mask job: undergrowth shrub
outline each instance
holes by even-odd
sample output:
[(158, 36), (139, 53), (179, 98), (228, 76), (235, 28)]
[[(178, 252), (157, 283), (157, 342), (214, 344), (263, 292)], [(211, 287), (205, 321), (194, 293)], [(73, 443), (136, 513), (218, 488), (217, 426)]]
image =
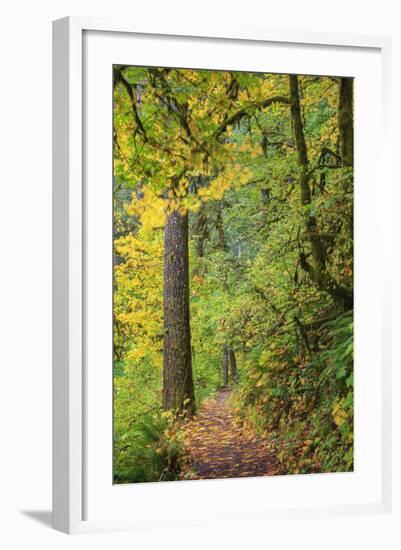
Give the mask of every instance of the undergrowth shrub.
[(114, 445), (114, 483), (128, 483), (176, 480), (181, 469), (182, 449), (181, 433), (169, 413), (159, 411), (153, 414), (143, 415), (139, 421), (135, 423), (132, 430), (125, 431), (122, 435), (116, 430)]
[(255, 431), (268, 433), (284, 473), (297, 473), (351, 471), (353, 467), (353, 329), (352, 312), (342, 315), (333, 321), (324, 323), (319, 329), (317, 349), (311, 354), (301, 354), (294, 338), (289, 335), (264, 350), (255, 349), (242, 359), (247, 364), (235, 397), (235, 411), (245, 423), (251, 423)]

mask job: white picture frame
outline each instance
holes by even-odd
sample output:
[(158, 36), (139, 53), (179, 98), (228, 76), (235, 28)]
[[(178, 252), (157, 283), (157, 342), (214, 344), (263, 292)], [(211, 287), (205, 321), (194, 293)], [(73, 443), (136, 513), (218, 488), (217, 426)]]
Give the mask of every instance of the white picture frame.
[[(67, 533), (121, 529), (134, 529), (153, 522), (157, 525), (171, 525), (171, 518), (151, 518), (151, 509), (143, 510), (142, 519), (125, 517), (108, 517), (101, 514), (96, 519), (86, 518), (87, 497), (85, 493), (88, 473), (88, 466), (84, 458), (90, 424), (87, 419), (87, 378), (85, 356), (87, 333), (85, 321), (85, 267), (88, 251), (85, 236), (87, 230), (84, 205), (84, 169), (86, 150), (83, 137), (85, 117), (83, 63), (85, 53), (84, 33), (116, 33), (120, 36), (144, 36), (154, 41), (162, 36), (175, 37), (189, 44), (194, 41), (213, 44), (216, 40), (234, 43), (284, 44), (302, 48), (327, 47), (340, 48), (351, 55), (361, 49), (375, 51), (380, 58), (381, 111), (379, 120), (381, 149), (380, 174), (381, 187), (387, 192), (379, 214), (382, 223), (379, 230), (382, 237), (391, 231), (386, 213), (391, 209), (391, 169), (389, 156), (390, 102), (390, 67), (391, 41), (386, 37), (343, 35), (322, 33), (264, 30), (216, 29), (144, 28), (138, 23), (116, 22), (84, 17), (69, 17), (54, 22), (53, 31), (53, 527)], [(379, 445), (380, 457), (380, 497), (371, 500), (327, 503), (321, 506), (298, 504), (294, 507), (260, 508), (258, 517), (261, 521), (266, 517), (310, 517), (314, 515), (339, 515), (389, 512), (391, 508), (391, 415), (390, 296), (389, 283), (384, 274), (391, 271), (384, 269), (380, 281), (383, 291), (380, 304), (382, 318), (381, 333), (380, 383), (375, 388), (371, 383), (371, 391), (376, 393), (380, 409)], [(152, 483), (141, 487), (141, 495), (159, 491)], [(193, 520), (190, 515), (176, 520), (177, 525), (190, 525)], [(388, 265), (390, 252), (384, 244), (382, 252), (384, 265)], [(191, 494), (191, 482), (184, 482), (186, 498)], [(253, 491), (258, 478), (249, 481), (248, 491)], [(220, 481), (205, 484), (209, 493)], [(244, 483), (244, 480), (230, 480), (230, 483)]]

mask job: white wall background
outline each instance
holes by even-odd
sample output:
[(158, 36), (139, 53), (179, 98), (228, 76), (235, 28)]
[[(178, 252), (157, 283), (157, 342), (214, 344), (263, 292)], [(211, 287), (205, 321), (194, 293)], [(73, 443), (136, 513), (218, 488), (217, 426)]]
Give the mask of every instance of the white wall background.
[[(361, 0), (285, 0), (281, 2), (270, 0), (184, 0), (149, 0), (145, 1), (125, 0), (35, 0), (15, 0), (3, 5), (0, 36), (1, 74), (0, 100), (1, 156), (1, 187), (0, 212), (2, 261), (0, 271), (1, 347), (0, 412), (1, 424), (0, 543), (3, 548), (95, 548), (99, 550), (113, 546), (143, 549), (251, 549), (268, 548), (349, 549), (359, 547), (390, 550), (401, 547), (401, 530), (394, 516), (367, 517), (266, 523), (262, 525), (243, 525), (194, 529), (75, 536), (71, 537), (50, 530), (51, 484), (51, 278), (51, 20), (68, 15), (118, 16), (151, 23), (154, 18), (165, 22), (167, 33), (169, 21), (190, 22), (218, 25), (277, 28), (392, 35), (394, 51), (394, 161), (396, 175), (400, 148), (399, 127), (401, 123), (399, 101), (401, 90), (401, 21), (397, 0), (383, 0), (374, 4)], [(399, 367), (401, 355), (397, 345), (401, 324), (394, 313), (394, 384), (396, 395), (400, 389)], [(394, 213), (395, 235), (401, 230), (399, 207), (401, 196), (395, 176)], [(394, 280), (400, 287), (400, 241), (398, 237), (395, 243)], [(395, 471), (395, 513), (400, 521), (400, 475)], [(400, 426), (398, 421), (394, 461), (400, 465)], [(393, 303), (395, 312), (401, 309), (400, 291), (395, 288)], [(395, 398), (395, 417), (400, 417), (400, 406)]]

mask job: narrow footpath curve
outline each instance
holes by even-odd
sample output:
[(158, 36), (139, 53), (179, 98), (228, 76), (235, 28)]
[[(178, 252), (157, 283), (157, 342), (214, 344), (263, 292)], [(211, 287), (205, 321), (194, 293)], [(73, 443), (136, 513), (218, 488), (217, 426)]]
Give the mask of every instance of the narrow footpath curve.
[(186, 427), (184, 436), (186, 451), (190, 457), (192, 470), (189, 478), (196, 479), (230, 478), (274, 475), (278, 473), (277, 464), (273, 451), (266, 440), (244, 433), (243, 429), (235, 422), (233, 414), (229, 411), (228, 400), (231, 393), (229, 389), (221, 389), (215, 398), (205, 401), (199, 413)]

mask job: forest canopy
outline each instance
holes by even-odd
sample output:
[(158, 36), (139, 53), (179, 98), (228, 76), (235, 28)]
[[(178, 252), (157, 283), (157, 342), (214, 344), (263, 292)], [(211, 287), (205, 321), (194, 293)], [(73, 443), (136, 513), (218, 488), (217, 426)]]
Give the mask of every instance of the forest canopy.
[[(353, 82), (350, 78), (125, 66), (116, 65), (113, 72), (114, 84), (113, 126), (114, 144), (114, 482), (123, 483), (209, 477), (348, 471), (353, 469)], [(212, 441), (217, 417), (223, 423), (228, 445)], [(264, 466), (242, 467), (251, 451), (262, 466), (266, 447), (272, 458)], [(203, 469), (195, 464), (217, 460), (223, 465)], [(234, 440), (251, 450), (233, 449)], [(217, 454), (204, 449), (216, 445)]]

